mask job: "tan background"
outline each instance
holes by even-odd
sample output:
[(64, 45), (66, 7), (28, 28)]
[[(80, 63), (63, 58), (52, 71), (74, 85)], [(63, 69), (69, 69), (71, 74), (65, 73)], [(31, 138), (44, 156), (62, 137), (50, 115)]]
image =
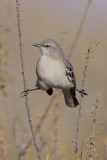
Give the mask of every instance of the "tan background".
[[(22, 35), (24, 46), (24, 53), (25, 71), (27, 82), (28, 88), (33, 88), (35, 84), (36, 80), (35, 68), (37, 60), (40, 56), (40, 52), (38, 48), (32, 47), (32, 44), (36, 42), (39, 43), (48, 38), (54, 39), (60, 44), (63, 49), (65, 56), (69, 53), (71, 45), (74, 39), (76, 34), (85, 9), (87, 4), (87, 0), (77, 1), (79, 0), (53, 0), (55, 1), (49, 0), (40, 1), (34, 0), (25, 0), (21, 2), (22, 30)], [(107, 106), (106, 108), (107, 102), (107, 96), (106, 92), (107, 88), (107, 63), (106, 65), (107, 57), (107, 8), (107, 0), (94, 0), (91, 5), (84, 25), (83, 30), (74, 52), (70, 60), (74, 68), (78, 88), (82, 88), (81, 87), (82, 74), (84, 65), (84, 59), (81, 58), (81, 53), (85, 51), (86, 52), (88, 48), (88, 44), (94, 39), (102, 43), (101, 44), (100, 48), (96, 48), (96, 50), (92, 55), (97, 58), (92, 58), (89, 64), (86, 83), (85, 88), (88, 93), (88, 96), (84, 98), (83, 108), (82, 112), (81, 123), (80, 135), (81, 137), (80, 142), (87, 139), (90, 129), (90, 123), (89, 116), (86, 111), (91, 109), (95, 102), (96, 97), (99, 91), (101, 91), (103, 98), (102, 107), (97, 110), (99, 122), (105, 122), (103, 127), (98, 126), (98, 130), (103, 130), (103, 133), (97, 133), (98, 152), (101, 154), (99, 159), (102, 160), (104, 155), (103, 150), (103, 139), (107, 137)], [(9, 65), (10, 75), (9, 79), (10, 91), (10, 103), (16, 116), (17, 121), (20, 131), (22, 137), (26, 130), (27, 137), (30, 133), (27, 117), (26, 110), (23, 106), (23, 100), (20, 99), (20, 94), (23, 89), (19, 51), (17, 24), (15, 2), (14, 0), (1, 0), (0, 2), (3, 8), (1, 13), (1, 20), (8, 24), (11, 30), (9, 37), (9, 42), (8, 46), (12, 54), (12, 56), (9, 61)], [(61, 101), (61, 107), (60, 111), (62, 115), (60, 119), (61, 121), (60, 129), (60, 133), (62, 137), (60, 143), (65, 145), (67, 148), (66, 159), (69, 160), (71, 156), (71, 151), (73, 148), (71, 141), (75, 139), (76, 125), (78, 112), (78, 108), (73, 109), (66, 106), (64, 102), (63, 95)], [(38, 121), (36, 117), (36, 113), (42, 113), (48, 102), (49, 102), (50, 98), (46, 93), (41, 91), (29, 93), (29, 103), (31, 108), (32, 116), (35, 122), (35, 127)], [(0, 106), (1, 110), (0, 114), (2, 125), (6, 127), (8, 143), (10, 143), (9, 153), (9, 157), (16, 158), (16, 152), (12, 154), (13, 145), (14, 143), (11, 132), (8, 114), (4, 105), (4, 101), (1, 94), (0, 96)], [(35, 153), (31, 153), (32, 159), (34, 159), (33, 154)], [(77, 93), (78, 100), (80, 98)], [(46, 127), (48, 124), (46, 122)], [(45, 122), (44, 127), (45, 129)]]

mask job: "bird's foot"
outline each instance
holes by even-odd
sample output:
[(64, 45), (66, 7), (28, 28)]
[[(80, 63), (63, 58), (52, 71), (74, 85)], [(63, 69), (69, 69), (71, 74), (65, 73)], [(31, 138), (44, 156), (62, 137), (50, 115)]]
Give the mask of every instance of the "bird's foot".
[(79, 90), (77, 89), (76, 89), (81, 95), (83, 97), (86, 95), (88, 95), (85, 91), (84, 89)]
[(22, 95), (21, 98), (28, 95), (29, 93), (29, 92), (40, 89), (41, 88), (36, 88), (32, 89), (27, 89), (20, 93), (22, 94), (19, 95)]
[(22, 91), (20, 95), (21, 95), (21, 98), (27, 96), (30, 91), (31, 90), (27, 89), (23, 91)]

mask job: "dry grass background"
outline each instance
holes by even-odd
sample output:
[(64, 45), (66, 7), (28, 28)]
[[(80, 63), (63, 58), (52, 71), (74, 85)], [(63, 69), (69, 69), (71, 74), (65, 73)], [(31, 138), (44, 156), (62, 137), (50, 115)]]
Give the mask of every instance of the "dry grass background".
[[(98, 1), (99, 0), (94, 0), (89, 8), (88, 14), (84, 24), (82, 32), (71, 57), (70, 61), (74, 67), (78, 88), (81, 88), (81, 83), (83, 75), (83, 71), (85, 62), (85, 56), (84, 52), (86, 53), (89, 47), (89, 43), (96, 39), (97, 42), (101, 42), (100, 47), (94, 47), (93, 53), (88, 65), (87, 76), (85, 84), (85, 88), (89, 95), (83, 99), (82, 108), (82, 112), (79, 135), (80, 139), (79, 146), (79, 155), (81, 151), (82, 142), (83, 140), (83, 155), (82, 159), (89, 159), (87, 151), (89, 151), (90, 144), (91, 124), (94, 104), (96, 104), (96, 98), (100, 90), (103, 98), (101, 105), (97, 110), (97, 120), (95, 130), (96, 152), (97, 156), (92, 159), (107, 160), (107, 125), (106, 110), (107, 112), (106, 104), (107, 106), (106, 98), (107, 100), (106, 87), (107, 78), (106, 69), (107, 32), (106, 30), (107, 26), (106, 17), (107, 13), (106, 8), (107, 4), (106, 0)], [(16, 2), (12, 0), (0, 0), (0, 41), (4, 43), (4, 44), (0, 53), (0, 57), (3, 56), (6, 60), (6, 62), (0, 60), (0, 67), (9, 70), (9, 76), (6, 71), (0, 72), (1, 75), (5, 77), (8, 87), (1, 88), (0, 99), (0, 147), (1, 155), (0, 159), (9, 160), (18, 159), (18, 154), (30, 138), (31, 134), (28, 122), (24, 99), (20, 99), (20, 94), (23, 90), (23, 85), (19, 52), (19, 48), (17, 26)], [(22, 34), (22, 38), (24, 46), (24, 55), (25, 73), (27, 81), (27, 88), (33, 88), (36, 81), (35, 67), (37, 61), (40, 56), (40, 51), (36, 48), (32, 47), (32, 44), (36, 42), (41, 42), (45, 39), (50, 38), (55, 39), (62, 47), (66, 58), (70, 51), (71, 45), (75, 38), (79, 26), (86, 8), (87, 2), (86, 0), (80, 2), (72, 0), (73, 1), (48, 1), (50, 0), (43, 1), (28, 0), (20, 2), (21, 9), (20, 13), (22, 19), (21, 24)], [(62, 94), (57, 94), (57, 98), (53, 104), (49, 113), (40, 130), (37, 135), (39, 144), (44, 147), (41, 153), (44, 159), (48, 160), (49, 159), (67, 159), (65, 160), (75, 159), (75, 141), (76, 131), (78, 112), (78, 108), (73, 109), (66, 106)], [(51, 98), (45, 92), (37, 91), (29, 94), (28, 98), (33, 122), (35, 127), (36, 127)], [(35, 149), (32, 144), (27, 153), (22, 159), (37, 159)], [(7, 97), (7, 89), (9, 90), (8, 95)], [(81, 97), (77, 94), (78, 99)], [(43, 145), (45, 141), (46, 145)]]

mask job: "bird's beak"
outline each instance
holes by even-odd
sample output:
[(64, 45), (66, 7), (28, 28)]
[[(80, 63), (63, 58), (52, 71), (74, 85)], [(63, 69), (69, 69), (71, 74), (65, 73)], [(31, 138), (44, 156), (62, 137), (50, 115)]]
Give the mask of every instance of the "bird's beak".
[(31, 45), (34, 46), (41, 48), (43, 46), (40, 44), (34, 43), (36, 44)]

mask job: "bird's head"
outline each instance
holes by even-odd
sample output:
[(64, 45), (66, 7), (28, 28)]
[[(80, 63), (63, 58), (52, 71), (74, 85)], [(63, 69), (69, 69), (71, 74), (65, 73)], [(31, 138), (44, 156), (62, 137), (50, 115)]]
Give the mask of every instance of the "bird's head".
[(55, 41), (51, 39), (46, 39), (48, 40), (44, 40), (41, 44), (36, 44), (38, 43), (33, 44), (33, 46), (39, 47), (41, 51), (42, 55), (46, 55), (47, 54), (52, 55), (52, 56), (57, 58), (62, 57), (63, 57), (63, 52), (61, 48), (56, 41)]

